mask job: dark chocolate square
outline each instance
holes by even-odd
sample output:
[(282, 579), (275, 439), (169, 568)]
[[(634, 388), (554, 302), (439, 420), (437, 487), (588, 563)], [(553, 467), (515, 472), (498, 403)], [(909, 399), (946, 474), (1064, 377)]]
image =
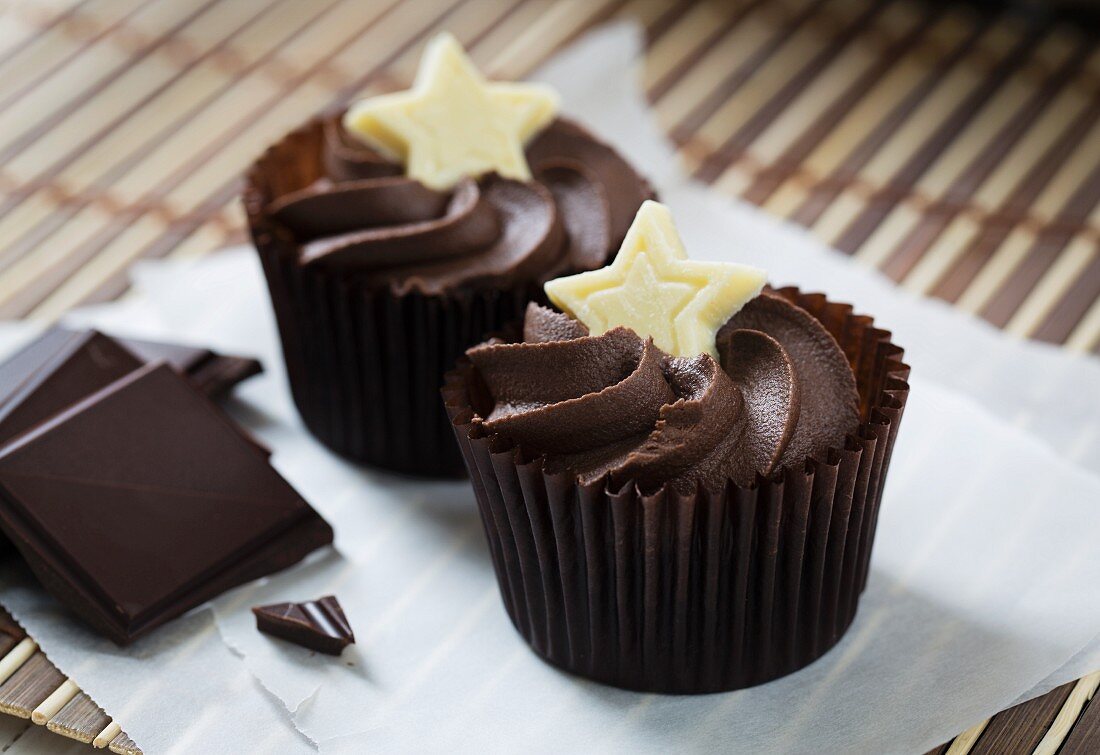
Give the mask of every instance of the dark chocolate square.
[(170, 367), (160, 363), (135, 370), (21, 436), (0, 451), (0, 525), (44, 585), (86, 621), (122, 644), (230, 587), (290, 565), (332, 539), (332, 529), (254, 449), (222, 412)]

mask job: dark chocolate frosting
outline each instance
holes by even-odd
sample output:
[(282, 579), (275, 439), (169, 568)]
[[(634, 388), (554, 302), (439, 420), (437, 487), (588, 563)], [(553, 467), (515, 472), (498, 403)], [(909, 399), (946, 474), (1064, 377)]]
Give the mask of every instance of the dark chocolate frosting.
[(547, 472), (570, 471), (589, 483), (607, 475), (613, 490), (634, 482), (646, 494), (665, 486), (682, 493), (721, 488), (729, 479), (742, 486), (806, 463), (809, 458), (824, 458), (829, 448), (840, 447), (859, 424), (858, 395), (853, 371), (835, 339), (814, 316), (779, 295), (766, 292), (749, 302), (718, 334), (719, 365), (710, 355), (674, 359), (626, 328), (616, 328), (596, 337), (569, 316), (532, 304), (527, 309), (522, 343), (488, 342), (467, 352), (489, 396), (475, 421), (485, 429), (518, 443), (530, 453), (544, 454)]
[(620, 245), (641, 202), (653, 196), (650, 186), (619, 154), (577, 124), (557, 118), (527, 146), (526, 155), (534, 180), (522, 183), (493, 175), (461, 181), (451, 192), (438, 192), (402, 175), (404, 169), (348, 134), (335, 116), (313, 124), (283, 153), (269, 152), (259, 163), (265, 213), (296, 242), (300, 264), (344, 271), (369, 284), (390, 285), (396, 292), (415, 291), (435, 295), (459, 285), (478, 284), (502, 287), (525, 282), (539, 283), (568, 271), (600, 267)]

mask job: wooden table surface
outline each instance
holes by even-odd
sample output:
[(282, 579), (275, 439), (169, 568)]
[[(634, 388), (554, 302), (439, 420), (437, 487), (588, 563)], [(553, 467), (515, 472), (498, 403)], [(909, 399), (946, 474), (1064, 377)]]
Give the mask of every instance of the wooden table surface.
[[(483, 70), (502, 78), (520, 78), (583, 31), (608, 19), (635, 18), (646, 27), (645, 86), (655, 111), (694, 177), (806, 227), (826, 242), (889, 275), (907, 290), (946, 300), (1016, 335), (1056, 343), (1071, 351), (1100, 353), (1100, 46), (1089, 30), (1043, 15), (984, 14), (960, 4), (924, 4), (918, 0), (564, 0), (310, 0), (0, 0), (0, 317), (52, 321), (73, 306), (123, 296), (130, 264), (145, 257), (195, 258), (244, 239), (238, 175), (261, 148), (319, 109), (408, 85), (425, 38), (444, 27), (459, 36)], [(1100, 673), (983, 721), (941, 748), (939, 752), (1100, 752), (1100, 702), (1091, 703)]]

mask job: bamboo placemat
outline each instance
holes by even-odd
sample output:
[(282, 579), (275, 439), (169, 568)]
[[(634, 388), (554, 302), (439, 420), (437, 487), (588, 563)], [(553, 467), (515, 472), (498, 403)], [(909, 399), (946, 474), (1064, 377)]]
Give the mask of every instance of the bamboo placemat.
[[(664, 0), (311, 0), (43, 0), (0, 2), (0, 318), (25, 317), (51, 321), (70, 307), (124, 295), (128, 265), (142, 257), (196, 257), (243, 239), (236, 178), (262, 147), (315, 111), (409, 83), (425, 37), (445, 27), (460, 37), (484, 71), (506, 78), (520, 78), (584, 30), (610, 18), (637, 18), (647, 29), (645, 84), (656, 112), (695, 177), (809, 228), (819, 238), (892, 277), (908, 290), (942, 298), (1013, 333), (1100, 354), (1100, 47), (1088, 32), (1055, 19), (1033, 15), (986, 15), (959, 4), (923, 4), (917, 0), (755, 0), (683, 2)], [(1083, 751), (1100, 747), (1100, 703), (1089, 704), (1100, 678), (1094, 675), (992, 718), (940, 748), (944, 752)], [(83, 738), (107, 716), (79, 695), (88, 727), (56, 726), (60, 733)]]
[[(99, 706), (70, 679), (53, 665), (22, 628), (7, 612), (0, 608), (0, 712), (19, 719), (41, 725), (54, 733), (122, 755), (141, 755), (141, 750)], [(8, 741), (0, 740), (5, 753), (27, 729), (18, 727), (5, 733), (9, 734)]]

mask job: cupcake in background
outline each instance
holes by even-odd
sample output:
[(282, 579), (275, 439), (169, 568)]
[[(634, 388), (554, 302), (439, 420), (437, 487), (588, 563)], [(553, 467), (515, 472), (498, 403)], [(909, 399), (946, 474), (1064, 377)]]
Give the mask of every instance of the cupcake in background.
[(666, 207), (646, 201), (611, 266), (547, 282), (546, 291), (557, 309), (530, 304), (520, 332), (473, 347), (447, 379), (443, 395), (472, 480), (507, 611), (519, 632), (540, 657), (566, 670), (614, 686), (654, 692), (699, 693), (749, 687), (791, 672), (817, 659), (837, 642), (852, 621), (866, 578), (881, 492), (908, 389), (901, 350), (867, 318), (817, 295), (766, 288), (764, 271), (740, 265), (688, 260)]
[(248, 171), (244, 199), (253, 240), (262, 261), (279, 328), (293, 397), (306, 426), (321, 442), (346, 457), (404, 473), (435, 476), (459, 476), (464, 468), (438, 394), (444, 373), (466, 349), (491, 332), (521, 318), (528, 301), (542, 298), (542, 283), (559, 275), (601, 267), (619, 246), (639, 205), (653, 194), (648, 184), (615, 150), (573, 122), (557, 116), (557, 94), (543, 85), (486, 82), (453, 38), (445, 33), (428, 43), (412, 90), (364, 100), (338, 116), (315, 118), (268, 149)]

